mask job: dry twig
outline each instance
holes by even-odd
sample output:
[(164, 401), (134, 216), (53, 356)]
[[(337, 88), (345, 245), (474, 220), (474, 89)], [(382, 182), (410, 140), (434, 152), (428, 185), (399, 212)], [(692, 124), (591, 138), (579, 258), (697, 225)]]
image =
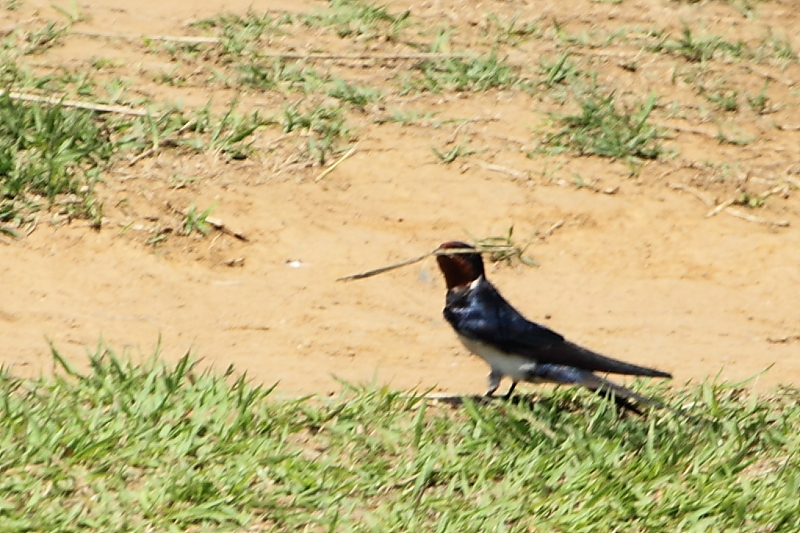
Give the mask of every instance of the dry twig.
[(482, 161), (478, 161), (478, 164), (483, 168), (492, 171), (507, 174), (515, 178), (520, 179), (527, 179), (529, 174), (517, 170), (499, 165), (488, 163)]
[(542, 234), (541, 238), (546, 238), (552, 235), (555, 231), (556, 230), (564, 225), (564, 220), (562, 219), (553, 224), (551, 227)]
[(678, 190), (686, 192), (691, 194), (700, 200), (708, 206), (713, 206), (715, 205), (714, 201), (698, 190), (690, 186), (678, 183), (668, 183), (667, 185), (674, 190)]
[(708, 213), (704, 216), (707, 218), (714, 216), (731, 205), (735, 203), (735, 199), (730, 199), (721, 203)]
[(784, 176), (783, 179), (788, 182), (795, 187), (799, 189), (800, 189), (800, 180), (797, 179), (791, 176)]
[(51, 105), (58, 105), (89, 110), (104, 113), (110, 113), (139, 116), (147, 116), (147, 111), (140, 109), (123, 106), (110, 105), (72, 100), (66, 100), (62, 97), (52, 96), (45, 96), (13, 91), (8, 92), (4, 90), (0, 90), (0, 95), (8, 94), (9, 99), (32, 102), (43, 103)]
[(94, 38), (115, 39), (130, 41), (134, 41), (148, 40), (155, 41), (174, 42), (188, 44), (218, 44), (222, 41), (217, 37), (199, 36), (173, 36), (125, 34), (98, 32), (79, 31), (72, 30), (71, 34)]
[(367, 278), (419, 262), (430, 256), (467, 254), (477, 252), (484, 253), (518, 255), (521, 253), (518, 247), (503, 245), (488, 245), (478, 243), (474, 249), (468, 248), (436, 249), (432, 251), (416, 257), (371, 270), (338, 278), (336, 281), (352, 281)]
[(205, 218), (205, 221), (213, 226), (220, 231), (236, 238), (245, 242), (248, 242), (249, 240), (243, 233), (237, 230), (232, 229), (227, 225), (220, 219), (213, 217), (209, 216)]
[(789, 221), (773, 221), (760, 217), (729, 207), (726, 207), (725, 212), (733, 216), (752, 222), (766, 225), (782, 227), (789, 227)]
[(359, 141), (352, 147), (340, 158), (332, 164), (315, 178), (315, 182), (318, 182), (331, 172), (340, 164), (346, 159), (353, 155), (356, 151), (360, 142)]

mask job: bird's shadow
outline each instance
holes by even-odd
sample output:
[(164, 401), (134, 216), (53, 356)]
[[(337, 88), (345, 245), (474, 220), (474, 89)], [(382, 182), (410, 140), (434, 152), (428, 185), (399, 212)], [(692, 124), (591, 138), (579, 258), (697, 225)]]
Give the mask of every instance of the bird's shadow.
[[(569, 412), (574, 412), (586, 408), (586, 405), (579, 405), (572, 402), (565, 402), (552, 398), (535, 394), (516, 394), (508, 398), (501, 396), (488, 397), (484, 395), (459, 395), (432, 393), (425, 395), (426, 399), (437, 401), (452, 407), (461, 407), (468, 400), (476, 404), (485, 405), (489, 404), (523, 406), (529, 409), (535, 405), (548, 410), (552, 409)], [(617, 405), (620, 414), (630, 414), (642, 416), (644, 414), (634, 404), (622, 398), (615, 397), (614, 401)]]
[(474, 403), (483, 405), (494, 404), (502, 405), (506, 404), (519, 405), (523, 405), (531, 407), (536, 404), (552, 405), (553, 401), (535, 394), (520, 394), (514, 395), (510, 398), (506, 398), (502, 396), (494, 396), (490, 397), (483, 395), (458, 395), (448, 394), (433, 393), (425, 395), (426, 399), (440, 402), (453, 407), (460, 407), (468, 400)]

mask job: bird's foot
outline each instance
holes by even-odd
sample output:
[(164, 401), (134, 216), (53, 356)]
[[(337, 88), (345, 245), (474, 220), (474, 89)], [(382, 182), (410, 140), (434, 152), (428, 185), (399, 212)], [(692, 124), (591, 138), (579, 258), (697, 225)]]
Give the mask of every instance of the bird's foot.
[(508, 391), (504, 397), (506, 401), (510, 400), (511, 396), (514, 391), (517, 384), (517, 382), (513, 381)]
[(485, 398), (491, 398), (495, 392), (496, 392), (500, 385), (501, 380), (503, 376), (501, 373), (493, 369), (488, 376), (488, 384), (489, 388), (485, 394)]

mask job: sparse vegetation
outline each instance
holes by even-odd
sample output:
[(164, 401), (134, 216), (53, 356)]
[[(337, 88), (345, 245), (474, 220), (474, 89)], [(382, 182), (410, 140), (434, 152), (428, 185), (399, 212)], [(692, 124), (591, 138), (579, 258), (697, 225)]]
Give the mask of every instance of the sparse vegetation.
[(658, 43), (648, 46), (649, 50), (656, 52), (667, 51), (678, 55), (690, 62), (701, 62), (708, 61), (714, 58), (716, 52), (722, 52), (734, 57), (751, 57), (753, 54), (749, 47), (741, 41), (732, 42), (724, 40), (722, 36), (699, 34), (689, 25), (684, 25), (679, 37), (673, 38), (666, 32), (659, 33), (660, 37)]
[(113, 145), (108, 133), (89, 111), (19, 101), (11, 98), (7, 89), (0, 97), (0, 222), (21, 223), (28, 213), (52, 205), (59, 196), (72, 195), (63, 206), (70, 216), (88, 217), (98, 221), (102, 213), (101, 203), (93, 196), (93, 190), (102, 169), (112, 155)]
[(340, 140), (348, 135), (349, 130), (345, 123), (344, 117), (341, 108), (322, 105), (305, 109), (298, 104), (284, 108), (282, 124), (284, 132), (303, 131), (307, 138), (302, 156), (310, 159), (323, 165), (330, 155), (336, 151)]
[(454, 144), (453, 147), (448, 150), (440, 150), (435, 147), (430, 147), (438, 159), (444, 164), (450, 164), (460, 157), (465, 157), (474, 154), (474, 150), (470, 150), (465, 144)]
[(202, 212), (198, 212), (194, 203), (187, 210), (183, 225), (183, 234), (188, 236), (195, 232), (206, 236), (211, 230), (210, 226), (207, 221), (208, 216), (212, 213), (217, 204), (214, 204)]
[(558, 131), (548, 134), (545, 139), (545, 145), (550, 152), (573, 151), (580, 155), (592, 154), (621, 160), (635, 166), (641, 159), (655, 159), (664, 152), (659, 141), (658, 129), (647, 121), (657, 101), (656, 97), (652, 95), (643, 103), (638, 104), (634, 109), (623, 111), (618, 108), (613, 94), (604, 96), (595, 87), (583, 94), (575, 94), (580, 108), (580, 114), (553, 116), (554, 121), (562, 126)]
[(53, 46), (57, 45), (59, 41), (63, 36), (68, 27), (60, 26), (53, 22), (49, 22), (44, 26), (26, 34), (24, 43), (23, 54), (33, 54), (42, 52)]
[[(796, 62), (797, 55), (781, 29), (766, 28), (760, 41), (746, 40), (685, 20), (677, 32), (673, 27), (630, 27), (590, 28), (554, 19), (548, 27), (542, 20), (505, 13), (488, 13), (464, 27), (416, 19), (412, 11), (395, 11), (384, 5), (361, 0), (333, 0), (317, 11), (306, 13), (255, 12), (218, 14), (190, 25), (203, 36), (173, 39), (147, 38), (140, 45), (146, 53), (163, 54), (172, 65), (149, 78), (178, 89), (200, 86), (234, 92), (233, 104), (189, 109), (171, 102), (152, 102), (137, 96), (137, 81), (116, 71), (122, 65), (109, 58), (93, 57), (88, 70), (65, 66), (46, 72), (19, 66), (14, 62), (33, 53), (43, 53), (70, 37), (71, 26), (52, 22), (15, 32), (2, 48), (7, 60), (0, 75), (10, 88), (28, 88), (83, 97), (103, 102), (146, 106), (147, 117), (94, 117), (91, 121), (110, 135), (113, 155), (121, 158), (172, 149), (223, 154), (227, 160), (246, 158), (258, 152), (256, 131), (280, 127), (287, 134), (279, 152), (291, 142), (296, 153), (282, 155), (288, 163), (305, 161), (322, 166), (360, 131), (353, 125), (365, 119), (376, 125), (394, 121), (406, 127), (436, 128), (438, 121), (381, 112), (386, 103), (452, 93), (466, 95), (498, 89), (526, 93), (540, 120), (550, 117), (556, 129), (536, 140), (545, 152), (601, 156), (622, 160), (634, 171), (643, 160), (656, 159), (664, 152), (660, 133), (653, 124), (664, 117), (651, 90), (635, 82), (623, 99), (613, 81), (600, 89), (575, 90), (594, 79), (614, 80), (607, 68), (638, 72), (642, 49), (684, 59), (671, 70), (672, 83), (682, 80), (695, 86), (697, 101), (673, 100), (668, 117), (719, 121), (717, 114), (738, 115), (745, 106), (763, 115), (787, 105), (768, 99), (767, 88), (773, 77), (747, 65)], [(430, 142), (438, 160), (447, 163), (469, 153), (464, 142), (442, 150), (442, 138)], [(592, 59), (609, 45), (637, 52), (608, 67)], [(71, 24), (90, 15), (75, 3), (57, 9)], [(727, 144), (749, 142), (749, 137), (720, 132), (719, 140)], [(719, 62), (729, 63), (739, 73), (718, 77)], [(741, 80), (744, 75), (759, 76), (760, 93)], [(328, 53), (333, 45), (347, 40), (347, 54)], [(755, 13), (750, 4), (730, 2), (749, 17)], [(559, 43), (553, 52), (535, 52), (546, 42)], [(564, 114), (560, 106), (578, 104), (578, 114)], [(98, 223), (102, 200), (90, 204)], [(309, 31), (319, 38), (311, 48), (305, 48)], [(543, 130), (534, 117), (524, 118), (533, 129)], [(381, 69), (381, 76), (364, 76), (365, 69)], [(103, 178), (98, 166), (89, 181)], [(6, 220), (19, 210), (5, 208)], [(88, 181), (80, 190), (93, 189)], [(534, 158), (541, 150), (527, 151)], [(427, 109), (419, 117), (432, 116)]]
[(769, 110), (769, 100), (767, 92), (769, 85), (769, 81), (767, 80), (760, 91), (754, 95), (747, 95), (746, 98), (751, 108), (758, 114), (766, 114)]
[(540, 38), (543, 33), (538, 22), (530, 21), (520, 22), (517, 17), (513, 17), (506, 19), (494, 14), (487, 15), (487, 25), (483, 35), (495, 44), (508, 44), (513, 46), (517, 46), (531, 39)]
[(509, 88), (519, 81), (515, 69), (499, 58), (494, 51), (484, 57), (477, 57), (469, 59), (465, 59), (458, 57), (436, 60), (424, 60), (415, 67), (421, 74), (423, 78), (411, 82), (411, 89), (439, 92), (446, 90), (453, 91), (483, 91), (493, 88)]
[(569, 60), (569, 53), (564, 53), (554, 60), (549, 60), (543, 57), (540, 63), (541, 71), (544, 77), (542, 83), (548, 88), (560, 83), (566, 82), (576, 77), (577, 73), (574, 63)]
[(737, 90), (733, 89), (722, 89), (718, 91), (701, 91), (701, 93), (708, 101), (713, 103), (719, 107), (722, 111), (729, 112), (734, 112), (739, 110), (739, 94)]
[(382, 37), (389, 39), (396, 39), (403, 28), (408, 22), (410, 11), (405, 11), (398, 14), (391, 14), (386, 7), (360, 0), (331, 0), (328, 8), (317, 13), (306, 15), (303, 20), (309, 25), (332, 28), (339, 37), (354, 37), (370, 40)]

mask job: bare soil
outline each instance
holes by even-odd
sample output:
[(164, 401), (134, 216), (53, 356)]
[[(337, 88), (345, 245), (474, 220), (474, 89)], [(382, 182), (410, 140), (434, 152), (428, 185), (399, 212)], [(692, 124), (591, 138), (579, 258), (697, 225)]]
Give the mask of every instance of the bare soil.
[[(164, 150), (138, 160), (119, 160), (105, 175), (99, 193), (106, 207), (103, 228), (96, 232), (84, 221), (50, 224), (47, 212), (29, 237), (0, 244), (0, 313), (1, 363), (21, 375), (36, 375), (52, 368), (48, 342), (81, 367), (99, 340), (138, 359), (149, 357), (160, 342), (162, 358), (173, 360), (190, 350), (218, 370), (232, 365), (258, 382), (277, 385), (280, 395), (329, 394), (342, 388), (334, 378), (458, 393), (482, 393), (487, 368), (462, 348), (441, 315), (445, 289), (433, 259), (361, 281), (341, 284), (338, 277), (419, 255), (448, 240), (503, 235), (512, 224), (518, 243), (539, 232), (528, 251), (541, 267), (494, 265), (488, 274), (508, 299), (529, 317), (598, 352), (672, 372), (677, 384), (708, 379), (743, 380), (769, 368), (754, 381), (757, 387), (800, 383), (800, 233), (800, 208), (794, 184), (800, 177), (800, 122), (797, 117), (799, 63), (759, 62), (759, 72), (746, 69), (735, 59), (710, 65), (714, 80), (727, 80), (746, 94), (757, 94), (767, 78), (771, 112), (760, 115), (744, 105), (736, 113), (715, 112), (682, 77), (693, 67), (680, 57), (646, 53), (613, 43), (603, 48), (583, 48), (600, 81), (619, 87), (621, 97), (651, 92), (690, 111), (658, 120), (674, 127), (665, 143), (674, 155), (646, 164), (632, 177), (624, 163), (573, 155), (525, 157), (539, 139), (538, 128), (557, 105), (518, 90), (388, 96), (384, 109), (366, 110), (357, 123), (358, 151), (318, 182), (320, 166), (281, 166), (302, 140), (281, 144), (279, 128), (258, 131), (255, 148), (281, 145), (238, 162), (214, 153), (194, 154)], [(154, 54), (140, 43), (95, 35), (197, 35), (187, 23), (222, 12), (323, 9), (323, 1), (238, 1), (176, 2), (93, 0), (79, 4), (83, 17), (60, 44), (29, 59), (37, 69), (79, 68), (100, 57), (113, 61), (112, 75), (138, 80), (128, 92), (159, 102), (181, 101), (185, 107), (200, 107), (210, 100), (223, 109), (233, 97), (266, 113), (278, 112), (286, 97), (210, 84), (168, 56)], [(598, 40), (621, 28), (666, 27), (679, 36), (682, 22), (702, 24), (709, 33), (756, 45), (771, 31), (800, 50), (800, 15), (793, 0), (756, 2), (749, 18), (731, 2), (708, 0), (696, 3), (655, 0), (527, 2), (389, 1), (391, 12), (409, 8), (414, 19), (454, 27), (453, 47), (487, 49), (480, 36), (492, 30), (489, 12), (522, 21), (557, 22), (570, 33)], [(156, 227), (181, 223), (174, 206), (184, 209), (193, 202), (201, 209), (217, 202), (213, 215), (247, 236), (247, 243), (218, 231), (207, 236), (171, 237), (156, 246), (146, 244)], [(0, 11), (2, 28), (35, 27), (64, 17), (48, 1), (23, 0), (17, 9)], [(714, 206), (742, 193), (760, 194), (786, 184), (760, 208), (733, 207), (751, 216), (790, 224), (785, 227), (745, 220), (724, 211), (708, 217)], [(316, 50), (321, 42), (342, 53), (356, 46), (310, 27), (289, 44), (276, 40), (275, 49)], [(509, 51), (509, 61), (532, 65), (560, 51), (560, 41), (543, 38)], [(375, 122), (374, 117), (395, 108), (471, 121), (406, 125)], [(363, 84), (388, 88), (392, 66), (329, 64), (330, 69), (346, 69)], [(446, 166), (430, 148), (448, 149), (461, 141), (477, 152)], [(179, 87), (158, 83), (157, 75), (185, 68), (188, 82)], [(719, 142), (719, 129), (736, 138), (753, 138), (745, 144)], [(394, 43), (365, 43), (368, 50), (392, 52)], [(544, 232), (560, 221), (564, 224), (545, 237)], [(588, 187), (574, 186), (576, 173)]]

